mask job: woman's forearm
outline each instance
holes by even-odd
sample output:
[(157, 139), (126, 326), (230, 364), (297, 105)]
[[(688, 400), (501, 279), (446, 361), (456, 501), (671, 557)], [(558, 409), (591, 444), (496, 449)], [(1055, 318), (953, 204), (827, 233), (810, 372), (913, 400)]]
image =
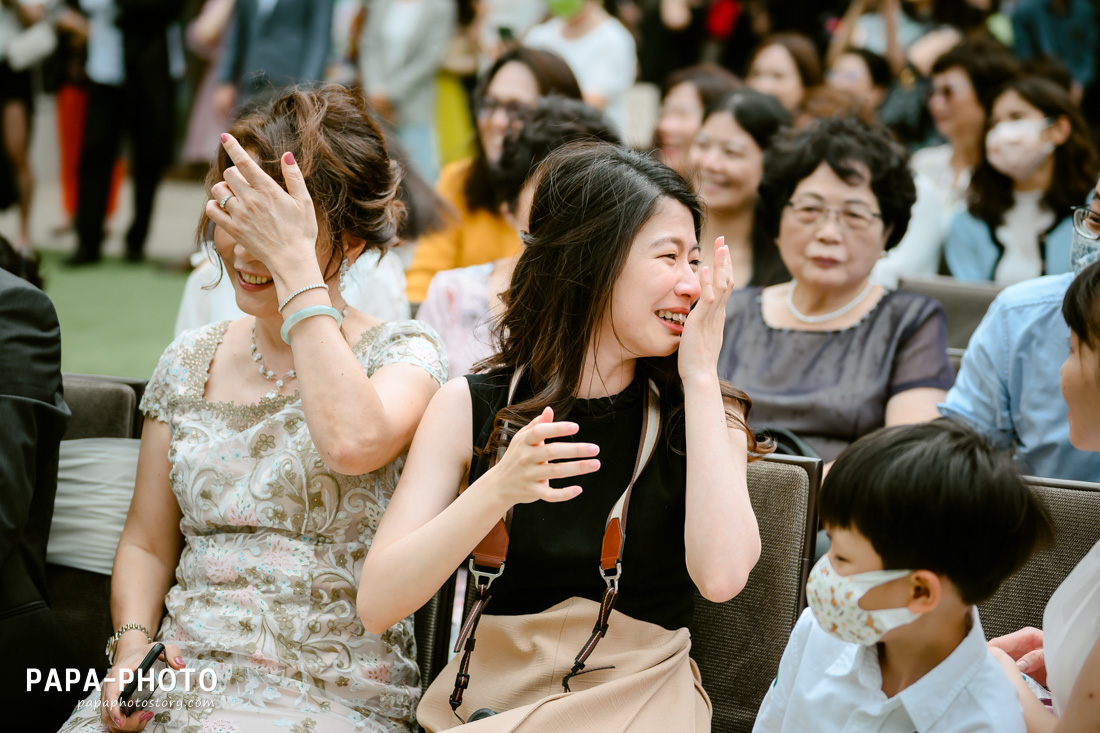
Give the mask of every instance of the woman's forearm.
[[(335, 320), (327, 316), (314, 316), (298, 322), (290, 331), (291, 347), (303, 409), (313, 442), (326, 465), (343, 474), (360, 475), (377, 469), (391, 462), (407, 449), (417, 421), (400, 419), (409, 404), (420, 404), (420, 414), (430, 398), (431, 389), (420, 399), (411, 393), (399, 404), (386, 405), (371, 378), (367, 376)], [(328, 290), (319, 288), (301, 293), (293, 299), (283, 313), (285, 318), (308, 306), (332, 306)], [(314, 264), (313, 270), (296, 271), (294, 276), (278, 283), (280, 297), (321, 280), (320, 269)], [(425, 386), (432, 378), (424, 374)]]
[[(174, 578), (176, 561), (170, 563), (141, 546), (127, 542), (123, 537), (118, 547), (113, 568), (111, 587), (111, 610), (113, 625), (116, 630), (125, 624), (136, 623), (146, 627), (150, 636), (155, 636), (161, 621), (165, 597), (170, 589)], [(116, 659), (129, 648), (145, 645), (147, 641), (143, 634), (128, 632), (119, 639), (116, 649)]]
[(358, 613), (369, 633), (381, 633), (422, 606), (440, 588), (507, 511), (486, 489), (491, 477), (485, 475), (473, 484), (436, 516), (412, 532), (381, 546), (377, 538), (364, 563), (357, 601)]
[(702, 595), (712, 601), (721, 602), (733, 597), (742, 589), (760, 554), (759, 532), (747, 490), (747, 438), (741, 431), (728, 429), (719, 382), (716, 374), (684, 380), (687, 457), (685, 544), (688, 571)]

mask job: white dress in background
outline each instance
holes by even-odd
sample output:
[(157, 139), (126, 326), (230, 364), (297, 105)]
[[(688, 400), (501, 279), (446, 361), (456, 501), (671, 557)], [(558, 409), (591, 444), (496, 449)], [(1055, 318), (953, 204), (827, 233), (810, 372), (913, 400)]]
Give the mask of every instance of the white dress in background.
[(608, 101), (604, 113), (622, 136), (627, 132), (626, 94), (637, 78), (637, 50), (632, 34), (616, 19), (610, 16), (582, 37), (573, 39), (564, 37), (565, 20), (554, 18), (531, 29), (523, 41), (525, 46), (555, 52), (566, 61), (576, 77), (583, 94), (600, 95)]
[[(389, 322), (409, 319), (410, 311), (405, 294), (404, 270), (400, 258), (391, 250), (379, 259), (377, 251), (367, 251), (351, 265), (345, 278), (344, 299), (349, 306), (381, 320)], [(188, 278), (179, 309), (174, 335), (212, 323), (240, 318), (246, 315), (237, 307), (234, 289), (228, 275), (222, 269), (220, 263), (212, 260), (203, 253), (198, 253), (194, 259), (201, 259)]]

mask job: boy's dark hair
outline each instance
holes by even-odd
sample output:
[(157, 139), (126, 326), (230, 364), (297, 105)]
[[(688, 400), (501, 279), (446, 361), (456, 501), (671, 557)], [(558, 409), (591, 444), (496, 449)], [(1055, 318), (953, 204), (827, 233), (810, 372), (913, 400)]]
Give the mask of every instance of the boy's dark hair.
[(1063, 300), (1062, 313), (1067, 325), (1083, 344), (1093, 349), (1100, 341), (1100, 262), (1093, 262), (1076, 276), (1071, 283)]
[(823, 524), (857, 531), (868, 539), (883, 561), (884, 569), (926, 569), (946, 577), (956, 587), (964, 603), (975, 604), (990, 598), (1004, 580), (1022, 566), (1036, 548), (1052, 539), (1052, 528), (1045, 506), (1022, 481), (1010, 455), (996, 450), (971, 428), (944, 418), (933, 422), (880, 429), (856, 441), (841, 454), (826, 477), (820, 496), (820, 516)]

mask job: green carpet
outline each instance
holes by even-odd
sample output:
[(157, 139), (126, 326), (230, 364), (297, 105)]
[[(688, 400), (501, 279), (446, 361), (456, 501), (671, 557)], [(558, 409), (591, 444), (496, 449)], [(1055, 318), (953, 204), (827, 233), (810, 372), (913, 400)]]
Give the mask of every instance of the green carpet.
[(96, 265), (68, 268), (61, 264), (67, 253), (44, 251), (42, 267), (45, 289), (55, 305), (60, 322), (62, 339), (62, 371), (69, 372), (147, 378), (151, 375), (163, 350), (172, 340), (176, 316), (187, 275), (163, 271), (162, 263), (152, 262), (133, 265), (111, 257)]

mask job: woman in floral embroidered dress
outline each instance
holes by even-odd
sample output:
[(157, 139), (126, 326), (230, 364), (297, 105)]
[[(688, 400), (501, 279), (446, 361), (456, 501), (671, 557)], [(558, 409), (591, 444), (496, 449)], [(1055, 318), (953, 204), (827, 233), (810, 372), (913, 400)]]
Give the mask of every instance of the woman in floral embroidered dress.
[(165, 660), (175, 670), (213, 671), (215, 689), (183, 691), (183, 671), (175, 691), (157, 690), (149, 707), (124, 716), (117, 705), (120, 686), (112, 681), (82, 703), (62, 730), (137, 731), (409, 731), (420, 692), (410, 617), (378, 636), (366, 633), (354, 607), (362, 562), (390, 497), (421, 414), (447, 373), (437, 335), (417, 322), (383, 323), (347, 307), (338, 289), (338, 270), (368, 250), (383, 250), (393, 242), (402, 207), (395, 199), (399, 174), (376, 127), (353, 94), (333, 85), (315, 91), (292, 91), (236, 122), (207, 181), (210, 193), (202, 223), (215, 225), (214, 242), (246, 317), (184, 332), (164, 353), (142, 401), (145, 421), (134, 497), (116, 556), (111, 591), (116, 645), (110, 679), (122, 668), (136, 668), (151, 646), (144, 629), (166, 644)]

